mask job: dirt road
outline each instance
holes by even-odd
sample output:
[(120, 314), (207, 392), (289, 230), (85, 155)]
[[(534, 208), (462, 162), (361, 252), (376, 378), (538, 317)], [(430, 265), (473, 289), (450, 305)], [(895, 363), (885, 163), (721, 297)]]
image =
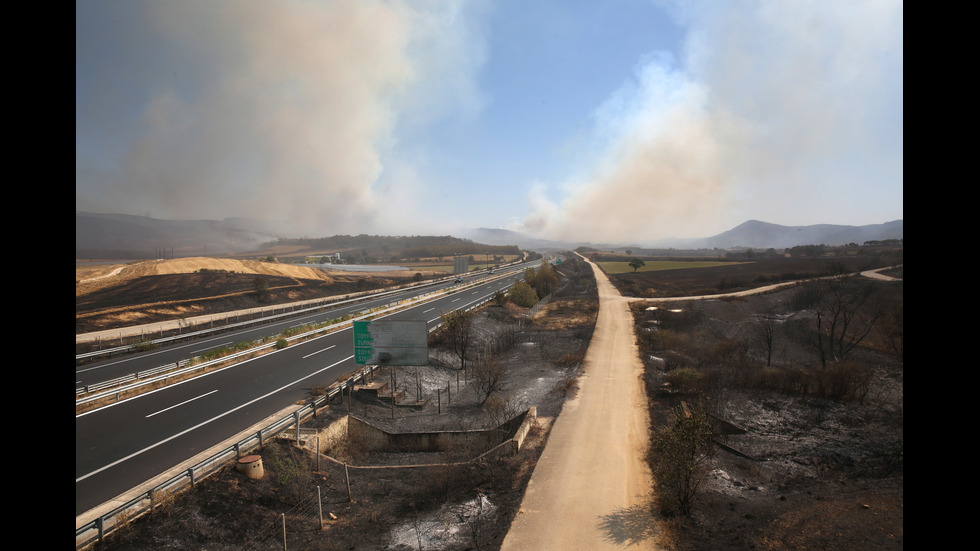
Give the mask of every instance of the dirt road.
[(594, 334), (587, 352), (578, 395), (565, 404), (553, 427), (546, 447), (534, 471), (520, 509), (501, 548), (505, 551), (565, 549), (654, 549), (654, 523), (649, 510), (651, 479), (644, 455), (649, 439), (647, 406), (642, 386), (642, 367), (637, 354), (628, 304), (598, 267), (592, 264), (599, 290), (600, 308)]

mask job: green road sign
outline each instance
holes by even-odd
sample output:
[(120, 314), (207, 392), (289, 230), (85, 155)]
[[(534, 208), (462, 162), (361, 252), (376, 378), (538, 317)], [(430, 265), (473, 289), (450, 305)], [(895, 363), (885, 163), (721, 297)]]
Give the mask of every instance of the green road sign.
[(355, 361), (357, 365), (382, 365), (415, 366), (428, 364), (428, 353), (427, 344), (428, 334), (425, 321), (407, 320), (403, 321), (354, 321), (353, 326)]

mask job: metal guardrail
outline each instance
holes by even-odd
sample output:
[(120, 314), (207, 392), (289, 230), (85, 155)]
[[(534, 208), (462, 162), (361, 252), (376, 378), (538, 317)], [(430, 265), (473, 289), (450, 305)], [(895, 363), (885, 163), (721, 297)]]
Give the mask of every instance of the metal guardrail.
[(193, 487), (199, 481), (216, 472), (254, 449), (262, 447), (268, 439), (275, 437), (294, 425), (298, 428), (300, 423), (314, 415), (315, 411), (328, 403), (338, 394), (343, 392), (348, 387), (362, 380), (378, 366), (366, 366), (328, 392), (280, 419), (196, 464), (192, 465), (179, 474), (159, 484), (100, 516), (76, 528), (76, 549), (81, 549), (97, 541), (135, 519), (149, 512), (166, 498), (180, 491)]
[[(437, 284), (453, 276), (435, 280), (409, 284), (378, 293), (367, 292), (362, 296), (340, 300), (335, 297), (327, 297), (318, 302), (314, 306), (270, 316), (266, 316), (245, 321), (171, 336), (133, 344), (99, 350), (76, 355), (76, 361), (97, 357), (129, 352), (148, 345), (160, 345), (181, 340), (210, 334), (261, 323), (266, 323), (276, 319), (288, 317), (325, 308), (363, 301), (403, 291), (412, 288), (419, 288)], [(510, 265), (502, 265), (498, 269), (503, 270), (498, 277), (514, 270), (516, 266)]]
[[(216, 472), (249, 452), (264, 445), (265, 441), (276, 436), (295, 424), (298, 433), (300, 423), (314, 415), (317, 409), (351, 386), (361, 381), (378, 366), (370, 365), (363, 368), (321, 396), (267, 426), (200, 462), (191, 466), (177, 475), (88, 522), (76, 528), (76, 549), (81, 549), (101, 540), (109, 534), (150, 511), (169, 496), (193, 486), (198, 481)], [(493, 300), (493, 295), (463, 308), (464, 313), (473, 310)], [(436, 331), (442, 324), (437, 322), (428, 332)], [(374, 316), (380, 312), (372, 312), (362, 317)], [(312, 332), (326, 330), (322, 328)], [(301, 334), (292, 338), (301, 338)], [(197, 369), (200, 365), (192, 367)]]
[[(223, 332), (230, 330), (260, 323), (266, 323), (279, 319), (319, 310), (329, 306), (331, 307), (368, 300), (403, 291), (408, 287), (402, 287), (383, 292), (339, 300), (335, 297), (328, 297), (311, 306), (297, 310), (251, 319), (241, 322), (225, 324), (218, 327), (199, 330), (137, 343), (99, 350), (80, 354), (76, 354), (76, 361), (86, 359), (134, 351), (141, 347), (167, 344), (185, 339), (208, 335), (212, 333)], [(414, 285), (420, 287), (437, 284), (439, 282), (426, 282)]]
[(168, 364), (120, 377), (81, 387), (76, 389), (76, 397), (91, 393), (98, 393), (110, 389), (118, 389), (127, 383), (133, 381), (137, 381), (147, 377), (154, 378), (162, 374), (172, 374), (176, 371), (180, 370), (188, 365), (190, 361), (185, 359), (172, 364)]
[[(273, 438), (295, 425), (298, 430), (301, 423), (314, 415), (316, 410), (353, 385), (361, 381), (379, 366), (371, 365), (363, 368), (321, 396), (313, 399), (310, 404), (302, 406), (280, 419), (200, 462), (189, 467), (180, 474), (140, 494), (119, 506), (76, 528), (76, 549), (81, 549), (103, 539), (109, 534), (135, 519), (149, 512), (166, 498), (176, 493), (192, 487), (197, 482), (216, 472), (254, 449), (262, 447), (268, 439)], [(493, 300), (492, 296), (463, 308), (464, 312), (473, 310)], [(428, 331), (433, 332), (440, 327), (441, 322)]]
[[(92, 401), (104, 398), (109, 392), (122, 393), (135, 390), (142, 386), (158, 383), (162, 380), (198, 370), (206, 371), (208, 367), (255, 354), (276, 346), (276, 342), (270, 342), (265, 344), (206, 362), (189, 365), (190, 360), (182, 360), (174, 364), (170, 364), (76, 389), (76, 407)], [(428, 300), (435, 294), (451, 294), (476, 284), (471, 283), (458, 288), (451, 288), (438, 293), (430, 293), (416, 297), (408, 302), (399, 301), (396, 305), (379, 310), (368, 311), (336, 324), (322, 327), (297, 335), (286, 338), (287, 341), (303, 340), (319, 333), (325, 333), (337, 330), (352, 322), (397, 311), (409, 305)], [(504, 275), (499, 275), (494, 279), (498, 279)]]

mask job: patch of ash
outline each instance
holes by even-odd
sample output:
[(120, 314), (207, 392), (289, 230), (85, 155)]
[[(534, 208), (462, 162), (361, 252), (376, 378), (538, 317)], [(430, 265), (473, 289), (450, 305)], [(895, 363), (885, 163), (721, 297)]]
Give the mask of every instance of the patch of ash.
[(475, 542), (479, 542), (480, 531), (493, 523), (497, 512), (497, 507), (484, 494), (480, 493), (475, 497), (465, 501), (445, 504), (432, 512), (418, 512), (410, 520), (395, 527), (390, 531), (387, 549), (394, 550), (437, 549), (445, 551), (473, 548)]

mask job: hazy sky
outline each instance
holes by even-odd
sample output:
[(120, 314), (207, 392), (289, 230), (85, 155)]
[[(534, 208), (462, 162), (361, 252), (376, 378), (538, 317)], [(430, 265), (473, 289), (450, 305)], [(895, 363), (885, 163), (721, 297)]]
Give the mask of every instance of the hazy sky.
[(903, 218), (903, 4), (896, 0), (498, 0), (276, 0), (85, 0), (76, 2), (76, 209), (178, 219), (217, 219), (240, 215), (284, 222), (298, 235), (371, 234), (444, 234), (456, 226), (513, 229), (546, 237), (594, 241), (641, 242), (665, 237), (708, 237), (751, 219), (787, 225), (880, 223)]

